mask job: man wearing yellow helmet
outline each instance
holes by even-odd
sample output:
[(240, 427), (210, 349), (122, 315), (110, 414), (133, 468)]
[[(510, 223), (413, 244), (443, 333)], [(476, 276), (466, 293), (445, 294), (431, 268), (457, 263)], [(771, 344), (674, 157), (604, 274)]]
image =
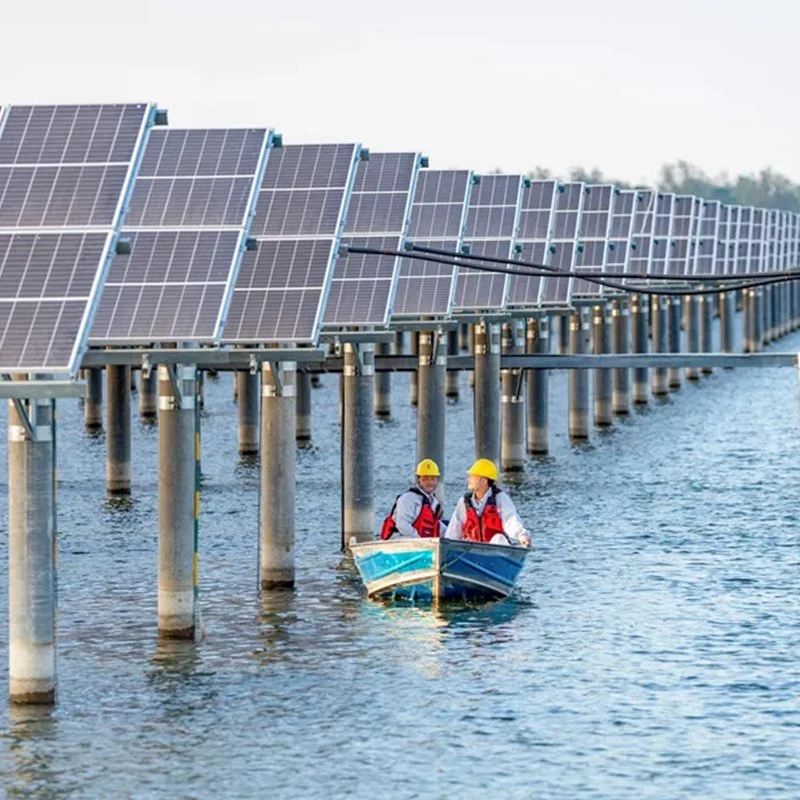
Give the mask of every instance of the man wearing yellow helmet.
[(468, 492), (459, 499), (445, 534), (447, 538), (462, 539), (495, 544), (517, 543), (525, 547), (530, 547), (530, 538), (510, 497), (497, 486), (498, 472), (496, 465), (488, 459), (481, 458), (474, 463), (468, 472)]
[(417, 484), (398, 496), (390, 512), (384, 520), (380, 534), (381, 539), (387, 540), (392, 537), (439, 537), (444, 531), (445, 527), (441, 520), (442, 514), (441, 504), (435, 494), (440, 474), (438, 466), (432, 459), (423, 459), (416, 467)]

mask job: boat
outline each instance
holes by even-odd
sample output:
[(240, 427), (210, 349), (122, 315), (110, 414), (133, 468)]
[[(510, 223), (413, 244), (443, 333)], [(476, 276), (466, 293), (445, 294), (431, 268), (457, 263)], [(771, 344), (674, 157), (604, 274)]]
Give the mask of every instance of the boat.
[(514, 544), (505, 545), (441, 538), (398, 538), (357, 543), (353, 541), (350, 548), (357, 568), (371, 598), (417, 602), (463, 602), (498, 599), (510, 595), (530, 549)]

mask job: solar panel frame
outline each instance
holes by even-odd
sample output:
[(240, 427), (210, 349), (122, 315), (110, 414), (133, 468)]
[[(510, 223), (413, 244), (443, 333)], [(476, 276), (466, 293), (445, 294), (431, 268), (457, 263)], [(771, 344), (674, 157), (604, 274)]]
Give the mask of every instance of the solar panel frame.
[[(154, 129), (148, 139), (122, 231), (131, 241), (131, 252), (119, 270), (113, 265), (107, 279), (89, 343), (96, 345), (144, 346), (154, 342), (187, 343), (219, 345), (236, 281), (275, 131), (268, 128), (211, 128), (189, 129)], [(151, 211), (151, 200), (166, 188), (166, 200)]]
[[(464, 244), (470, 248), (470, 254), (509, 259), (513, 259), (520, 228), (520, 219), (523, 200), (532, 183), (524, 176), (515, 174), (505, 175), (480, 175), (480, 183), (473, 188), (468, 208)], [(499, 272), (484, 272), (460, 266), (457, 274), (452, 314), (457, 315), (502, 311), (509, 301), (509, 275), (504, 275)], [(486, 266), (502, 271), (502, 265), (486, 262)]]
[(671, 193), (658, 192), (655, 198), (652, 239), (647, 264), (647, 272), (656, 275), (666, 275), (672, 253), (676, 208), (676, 195)]
[[(330, 297), (349, 205), (359, 166), (367, 153), (359, 143), (335, 144), (287, 144), (270, 154), (281, 159), (269, 162), (259, 193), (260, 203), (250, 234), (258, 243), (258, 252), (245, 254), (222, 339), (223, 343), (249, 345), (263, 343), (292, 346), (318, 343)], [(312, 196), (320, 199), (314, 214), (306, 216)]]
[[(356, 174), (342, 238), (343, 244), (372, 246), (376, 240), (381, 241), (386, 249), (402, 250), (408, 235), (413, 200), (419, 172), (426, 160), (419, 152), (370, 153), (368, 161), (361, 164)], [(371, 256), (349, 253), (338, 261), (333, 273), (327, 302), (323, 314), (322, 328), (329, 331), (355, 327), (385, 328), (389, 324), (393, 308), (402, 256), (394, 257), (392, 264), (383, 256)], [(377, 200), (384, 196), (389, 202), (385, 210), (385, 225), (376, 225), (376, 212), (381, 204)], [(389, 174), (389, 182), (385, 183), (384, 167), (391, 166), (393, 160), (397, 162), (394, 178)], [(364, 270), (372, 270), (372, 276), (365, 281)], [(372, 283), (372, 293), (367, 292), (364, 283)], [(367, 300), (366, 311), (362, 312), (362, 300)], [(342, 309), (350, 310), (342, 314)]]
[(740, 206), (739, 211), (737, 239), (736, 274), (742, 275), (746, 275), (750, 273), (750, 245), (752, 230), (752, 215), (755, 208), (747, 206)]
[(634, 219), (634, 210), (638, 204), (639, 191), (635, 190), (618, 190), (611, 216), (608, 243), (607, 268), (608, 272), (628, 272)]
[[(442, 170), (420, 169), (411, 210), (408, 240), (418, 245), (461, 253), (465, 237), (470, 198), (476, 177), (471, 170)], [(455, 301), (458, 267), (403, 259), (400, 266), (392, 314), (392, 318), (398, 320), (423, 317), (450, 317)], [(456, 181), (465, 183), (459, 194), (461, 207), (457, 230), (450, 230), (450, 214), (447, 215), (447, 236), (433, 237), (433, 223), (437, 220), (436, 213), (438, 208), (444, 206), (456, 213), (458, 203), (455, 194), (457, 190)], [(419, 213), (423, 209), (432, 211), (430, 237), (418, 237), (416, 227), (422, 223)], [(447, 185), (442, 186), (443, 176), (452, 176), (451, 196), (446, 197)], [(430, 189), (427, 185), (437, 179), (436, 189)], [(423, 304), (423, 296), (428, 298), (427, 304)], [(445, 196), (440, 196), (441, 191), (445, 191)]]
[(647, 273), (649, 270), (653, 239), (656, 196), (658, 194), (653, 190), (645, 188), (637, 190), (637, 207), (634, 209), (630, 242), (630, 253), (628, 261), (628, 271), (632, 274)]
[[(0, 370), (5, 372), (76, 375), (95, 315), (104, 281), (116, 252), (122, 219), (129, 202), (149, 130), (156, 123), (157, 109), (154, 103), (134, 104), (22, 106), (5, 106), (0, 117), (0, 169), (16, 170), (56, 168), (67, 172), (78, 166), (90, 175), (105, 167), (124, 167), (124, 176), (112, 191), (101, 197), (101, 184), (97, 184), (91, 210), (103, 202), (111, 211), (98, 220), (90, 217), (77, 224), (67, 214), (58, 220), (61, 224), (42, 218), (37, 225), (0, 228), (0, 238), (10, 245), (16, 242), (26, 243), (31, 258), (35, 249), (48, 245), (55, 259), (61, 246), (71, 243), (75, 259), (89, 241), (94, 242), (98, 259), (89, 276), (89, 266), (73, 261), (68, 284), (82, 284), (81, 295), (44, 296), (44, 283), (39, 292), (24, 299), (18, 295), (0, 298), (5, 323), (0, 340)], [(79, 179), (75, 184), (69, 210), (77, 198), (90, 199)], [(30, 323), (27, 333), (14, 328), (14, 316), (27, 316)], [(40, 316), (45, 327), (38, 335), (50, 337), (47, 342), (30, 340)], [(2, 353), (14, 340), (18, 356), (10, 361)], [(68, 262), (64, 260), (59, 265), (61, 276)], [(53, 183), (46, 203), (53, 200)], [(55, 265), (51, 262), (48, 281)], [(77, 160), (82, 148), (83, 160)], [(87, 274), (78, 276), (77, 269)]]
[(766, 213), (764, 209), (756, 207), (753, 210), (751, 226), (750, 249), (750, 270), (756, 274), (764, 271), (766, 259), (765, 256), (765, 246), (767, 235)]

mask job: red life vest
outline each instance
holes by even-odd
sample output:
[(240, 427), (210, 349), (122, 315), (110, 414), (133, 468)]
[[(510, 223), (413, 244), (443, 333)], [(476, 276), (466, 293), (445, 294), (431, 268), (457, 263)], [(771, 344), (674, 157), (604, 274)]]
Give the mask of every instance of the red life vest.
[[(442, 513), (441, 506), (434, 512), (429, 499), (427, 495), (417, 487), (411, 487), (408, 491), (418, 495), (423, 499), (420, 511), (412, 526), (417, 532), (420, 537), (426, 538), (439, 536)], [(381, 540), (387, 540), (398, 530), (394, 518), (397, 502), (402, 495), (398, 495), (390, 512), (382, 524), (380, 535)]]
[(472, 504), (472, 492), (465, 494), (463, 498), (466, 512), (466, 517), (462, 527), (462, 535), (465, 540), (488, 543), (497, 534), (505, 534), (501, 517), (497, 507), (496, 496), (501, 490), (491, 487), (483, 512), (479, 516)]

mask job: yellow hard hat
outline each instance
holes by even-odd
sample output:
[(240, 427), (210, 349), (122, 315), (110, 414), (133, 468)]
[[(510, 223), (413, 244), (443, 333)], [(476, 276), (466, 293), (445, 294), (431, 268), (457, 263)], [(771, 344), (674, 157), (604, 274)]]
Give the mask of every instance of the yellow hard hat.
[(486, 478), (494, 481), (498, 481), (498, 471), (496, 465), (491, 460), (484, 458), (479, 458), (468, 471), (468, 474)]
[(440, 471), (438, 465), (432, 459), (424, 459), (417, 464), (416, 473), (417, 476), (433, 476), (437, 477), (440, 476)]

